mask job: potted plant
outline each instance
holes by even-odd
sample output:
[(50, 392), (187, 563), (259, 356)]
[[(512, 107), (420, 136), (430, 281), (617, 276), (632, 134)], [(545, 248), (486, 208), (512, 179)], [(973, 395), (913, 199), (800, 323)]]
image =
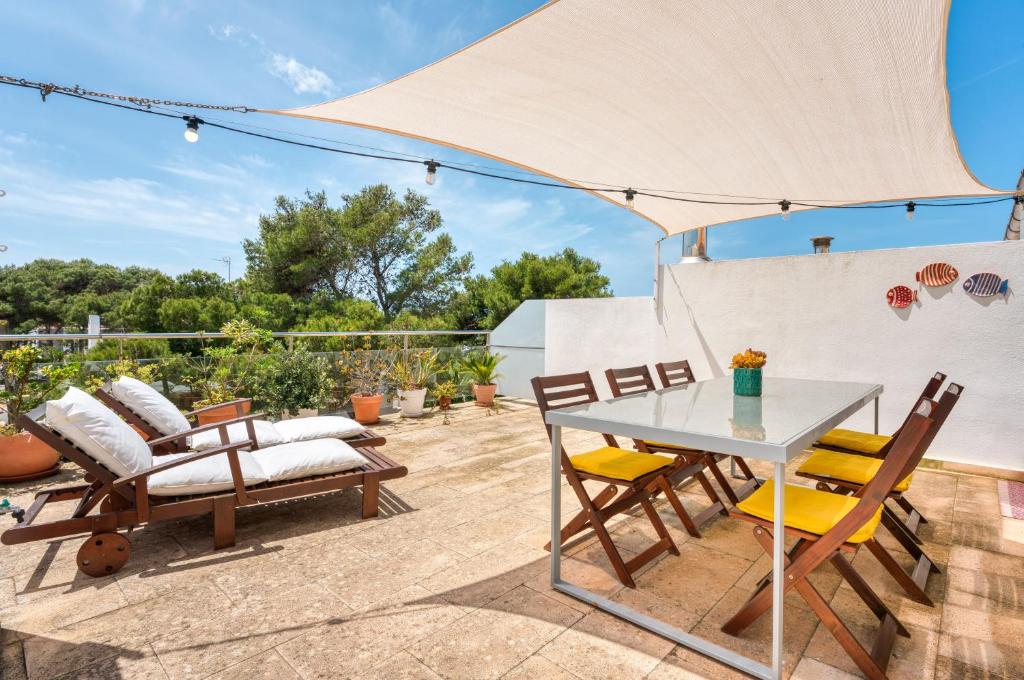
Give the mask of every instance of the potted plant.
[(329, 363), (325, 358), (316, 356), (304, 348), (287, 351), (275, 356), (263, 365), (254, 386), (254, 398), (260, 409), (284, 418), (300, 416), (302, 411), (309, 410), (314, 414), (328, 402), (333, 384)]
[(6, 422), (0, 425), (0, 482), (14, 482), (39, 478), (57, 473), (59, 458), (56, 451), (31, 434), (21, 430), (17, 423), (19, 418), (41, 404), (56, 393), (79, 372), (79, 366), (75, 364), (38, 366), (43, 353), (38, 348), (30, 345), (24, 345), (4, 352), (0, 357), (0, 399)]
[(498, 365), (505, 357), (500, 354), (493, 354), (486, 350), (468, 355), (463, 361), (462, 366), (464, 372), (470, 379), (475, 400), (477, 405), (489, 407), (493, 405), (497, 387), (495, 381), (502, 376), (496, 370)]
[(370, 339), (367, 335), (362, 347), (354, 350), (343, 351), (338, 366), (344, 378), (345, 386), (352, 404), (354, 419), (361, 424), (372, 424), (378, 422), (387, 379), (391, 372), (390, 362), (383, 351), (371, 349)]
[(396, 386), (401, 405), (401, 412), (404, 417), (417, 417), (423, 415), (424, 405), (428, 385), (434, 376), (438, 363), (438, 353), (434, 350), (420, 350), (407, 355), (396, 361), (392, 369), (392, 378)]
[[(204, 359), (192, 363), (194, 371), (187, 381), (193, 391), (201, 397), (191, 405), (196, 409), (237, 400), (245, 395), (251, 395), (261, 366), (268, 361), (267, 354), (275, 345), (270, 332), (257, 327), (247, 320), (234, 320), (224, 325), (220, 331), (231, 341), (226, 347), (204, 347)], [(238, 417), (238, 406), (243, 414), (250, 413), (251, 403), (247, 401), (239, 405), (234, 404), (207, 410), (196, 415), (200, 425), (223, 421)]]
[(733, 371), (733, 378), (734, 394), (738, 396), (760, 396), (762, 392), (762, 368), (766, 363), (767, 357), (766, 353), (749, 348), (744, 352), (734, 355), (730, 367)]

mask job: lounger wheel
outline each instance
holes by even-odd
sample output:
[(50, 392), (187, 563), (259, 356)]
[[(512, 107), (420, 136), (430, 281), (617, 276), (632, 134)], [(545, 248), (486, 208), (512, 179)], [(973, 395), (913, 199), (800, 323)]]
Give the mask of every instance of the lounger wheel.
[(126, 564), (130, 556), (131, 548), (130, 540), (120, 534), (111, 532), (95, 534), (85, 541), (79, 549), (77, 555), (77, 563), (80, 570), (87, 575), (94, 577), (101, 577), (116, 573)]

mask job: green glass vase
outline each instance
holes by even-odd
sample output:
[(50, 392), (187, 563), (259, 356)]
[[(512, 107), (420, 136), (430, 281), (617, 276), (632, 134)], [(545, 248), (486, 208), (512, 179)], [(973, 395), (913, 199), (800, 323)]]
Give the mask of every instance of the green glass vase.
[(761, 396), (762, 390), (762, 368), (737, 368), (733, 370), (734, 394), (738, 396)]

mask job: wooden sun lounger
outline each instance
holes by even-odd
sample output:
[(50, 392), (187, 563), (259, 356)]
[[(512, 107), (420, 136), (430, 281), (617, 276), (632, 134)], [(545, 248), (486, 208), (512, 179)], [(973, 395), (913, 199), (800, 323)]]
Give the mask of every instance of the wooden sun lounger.
[[(195, 429), (189, 432), (181, 433), (172, 438), (149, 422), (141, 415), (119, 400), (105, 388), (100, 388), (95, 392), (94, 396), (122, 417), (125, 421), (134, 426), (149, 440), (161, 439), (169, 440), (154, 450), (154, 454), (182, 452), (188, 450), (187, 437), (195, 433)], [(198, 424), (197, 415), (207, 411), (232, 405), (235, 409), (237, 417), (230, 422), (239, 422), (246, 416), (245, 405), (251, 403), (251, 399), (243, 398), (194, 410), (184, 414), (190, 423)], [(362, 433), (341, 439), (353, 447), (382, 447), (386, 442), (385, 438), (368, 429)]]
[[(86, 471), (86, 484), (41, 492), (18, 519), (18, 523), (0, 535), (0, 542), (10, 545), (91, 533), (78, 551), (78, 566), (89, 576), (103, 576), (119, 571), (128, 560), (131, 548), (128, 538), (119, 532), (150, 523), (212, 513), (214, 548), (234, 546), (236, 509), (246, 506), (324, 494), (352, 487), (363, 487), (362, 518), (377, 517), (380, 482), (406, 476), (407, 468), (391, 460), (371, 446), (355, 447), (368, 460), (364, 466), (342, 472), (279, 482), (266, 482), (246, 488), (237, 455), (239, 449), (256, 446), (248, 440), (203, 451), (166, 463), (158, 463), (141, 473), (120, 478), (57, 432), (36, 420), (44, 413), (45, 404), (19, 420), (19, 425)], [(147, 479), (154, 473), (225, 452), (228, 457), (234, 483), (234, 489), (207, 494), (171, 497), (150, 495), (147, 491)], [(34, 522), (47, 503), (78, 501), (69, 518), (38, 523)], [(221, 436), (226, 437), (226, 421), (196, 428), (193, 432), (222, 428)], [(173, 435), (148, 442), (152, 450), (177, 437)], [(248, 422), (258, 417), (258, 413), (235, 420)]]

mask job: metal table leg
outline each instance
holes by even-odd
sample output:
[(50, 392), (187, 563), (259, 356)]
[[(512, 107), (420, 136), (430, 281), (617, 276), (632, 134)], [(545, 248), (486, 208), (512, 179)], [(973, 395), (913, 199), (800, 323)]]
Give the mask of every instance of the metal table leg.
[(551, 428), (551, 529), (551, 563), (550, 574), (552, 588), (556, 587), (560, 580), (561, 516), (560, 504), (561, 486), (561, 439), (562, 427), (554, 424)]
[(874, 402), (874, 434), (879, 434), (879, 401), (880, 397), (875, 397)]
[(783, 667), (783, 627), (784, 597), (783, 586), (785, 535), (784, 510), (785, 463), (774, 463), (774, 528), (772, 586), (773, 590), (772, 609), (772, 670), (774, 679), (782, 678)]

